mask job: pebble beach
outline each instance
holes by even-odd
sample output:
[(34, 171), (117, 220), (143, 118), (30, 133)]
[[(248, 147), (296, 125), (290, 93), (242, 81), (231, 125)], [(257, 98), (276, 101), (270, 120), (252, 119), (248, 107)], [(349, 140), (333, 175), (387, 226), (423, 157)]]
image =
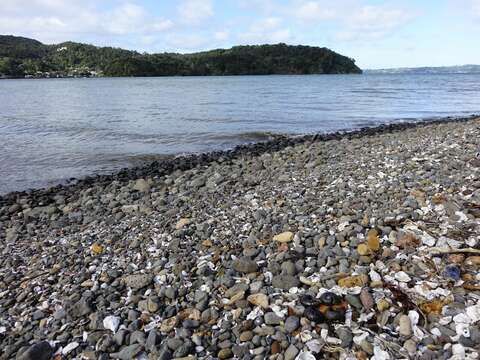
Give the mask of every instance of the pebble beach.
[(339, 359), (480, 359), (480, 117), (414, 123), (395, 124), (349, 132), (278, 138), (262, 143), (240, 146), (230, 151), (184, 156), (48, 189), (11, 193), (0, 198), (0, 359), (46, 360), (51, 359), (267, 359), (290, 360)]

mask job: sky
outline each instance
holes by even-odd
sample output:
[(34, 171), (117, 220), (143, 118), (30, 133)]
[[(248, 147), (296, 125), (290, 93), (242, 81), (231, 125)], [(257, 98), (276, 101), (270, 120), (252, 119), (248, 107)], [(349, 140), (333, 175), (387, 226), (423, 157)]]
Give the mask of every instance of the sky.
[(192, 52), (217, 48), (227, 48), (235, 45), (285, 43), (327, 47), (344, 55), (354, 58), (361, 68), (378, 68), (480, 64), (480, 0), (238, 0), (4, 0), (0, 0), (0, 34), (9, 34), (34, 38), (48, 44), (70, 41), (84, 42), (100, 46), (112, 46), (145, 52)]

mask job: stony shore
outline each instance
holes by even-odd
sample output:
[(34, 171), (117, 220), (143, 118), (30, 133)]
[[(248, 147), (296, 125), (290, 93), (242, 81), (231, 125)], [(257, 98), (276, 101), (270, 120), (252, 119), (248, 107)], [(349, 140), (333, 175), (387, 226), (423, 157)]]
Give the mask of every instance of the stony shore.
[(419, 124), (392, 125), (349, 133), (277, 139), (266, 143), (239, 147), (231, 151), (179, 158), (115, 174), (81, 180), (75, 185), (4, 195), (0, 200), (0, 359), (42, 360), (47, 359), (288, 359), (479, 359), (480, 340), (480, 117)]

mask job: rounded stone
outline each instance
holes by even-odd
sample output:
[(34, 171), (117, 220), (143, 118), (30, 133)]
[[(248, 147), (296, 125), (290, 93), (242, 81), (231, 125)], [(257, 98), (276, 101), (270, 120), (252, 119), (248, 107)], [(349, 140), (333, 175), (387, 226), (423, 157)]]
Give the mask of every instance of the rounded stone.
[(231, 349), (227, 348), (220, 350), (217, 355), (219, 359), (228, 359), (232, 357), (233, 357), (233, 353)]

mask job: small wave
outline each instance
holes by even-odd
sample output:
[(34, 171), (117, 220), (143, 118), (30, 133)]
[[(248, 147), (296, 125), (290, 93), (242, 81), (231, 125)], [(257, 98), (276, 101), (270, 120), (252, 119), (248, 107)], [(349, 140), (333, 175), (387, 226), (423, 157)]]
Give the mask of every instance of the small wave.
[(266, 131), (249, 131), (251, 132), (246, 132), (226, 134), (211, 134), (207, 139), (211, 141), (228, 142), (256, 142), (273, 140), (279, 138), (286, 136), (286, 134), (277, 133)]
[(140, 166), (151, 163), (155, 161), (162, 161), (174, 158), (177, 154), (159, 153), (145, 153), (131, 154), (126, 153), (117, 155), (104, 154), (99, 156), (95, 156), (95, 158), (85, 158), (83, 162), (86, 169), (93, 168), (95, 172), (106, 173), (127, 167), (133, 167)]

